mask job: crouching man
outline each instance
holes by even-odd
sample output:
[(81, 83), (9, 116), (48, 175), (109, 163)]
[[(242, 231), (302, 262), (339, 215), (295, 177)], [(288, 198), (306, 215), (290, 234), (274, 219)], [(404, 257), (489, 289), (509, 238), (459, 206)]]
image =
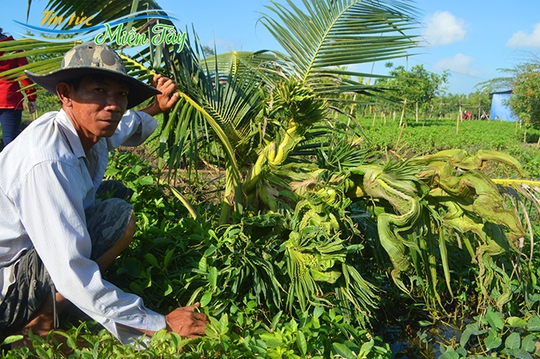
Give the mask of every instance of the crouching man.
[[(183, 336), (203, 335), (208, 321), (205, 315), (195, 311), (195, 306), (179, 308), (164, 316), (146, 308), (140, 297), (123, 291), (103, 279), (101, 274), (131, 242), (135, 231), (135, 222), (131, 205), (125, 200), (129, 195), (125, 187), (103, 188), (102, 183), (108, 160), (108, 151), (120, 145), (139, 145), (158, 127), (153, 116), (172, 108), (178, 99), (173, 81), (159, 75), (154, 78), (155, 88), (127, 75), (119, 56), (109, 46), (87, 43), (75, 47), (66, 53), (60, 69), (44, 75), (26, 73), (30, 79), (58, 96), (61, 102), (61, 111), (45, 113), (24, 130), (21, 135), (0, 153), (0, 336), (17, 333), (27, 334), (30, 327), (35, 335), (45, 336), (54, 326), (55, 316), (70, 302), (105, 327), (123, 343), (128, 343), (144, 334), (150, 335), (163, 328)], [(141, 111), (126, 111), (154, 95), (154, 102)], [(99, 200), (99, 192), (115, 192), (114, 198)]]

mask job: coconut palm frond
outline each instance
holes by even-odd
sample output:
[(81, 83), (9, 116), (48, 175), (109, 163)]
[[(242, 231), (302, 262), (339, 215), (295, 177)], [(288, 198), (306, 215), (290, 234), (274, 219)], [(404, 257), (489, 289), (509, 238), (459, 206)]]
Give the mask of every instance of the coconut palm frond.
[(2, 58), (7, 60), (17, 58), (26, 57), (29, 62), (27, 65), (19, 67), (0, 73), (0, 77), (11, 78), (20, 78), (25, 76), (24, 71), (26, 70), (31, 72), (40, 74), (49, 72), (60, 68), (63, 55), (78, 42), (68, 40), (61, 42), (50, 43), (50, 42), (32, 39), (21, 39), (19, 40), (0, 42), (0, 54), (2, 54)]
[(230, 73), (240, 73), (248, 71), (261, 70), (271, 70), (272, 64), (278, 60), (274, 54), (266, 51), (255, 52), (239, 51), (233, 51), (209, 56), (202, 60), (211, 72), (220, 76), (226, 76)]
[(493, 182), (499, 185), (499, 186), (504, 193), (513, 197), (514, 199), (523, 201), (524, 200), (529, 201), (531, 206), (533, 206), (536, 210), (537, 214), (540, 214), (540, 180), (538, 179), (533, 180), (527, 179), (492, 179)]
[(493, 179), (493, 182), (497, 184), (501, 193), (509, 200), (514, 209), (519, 215), (522, 220), (523, 227), (526, 231), (526, 236), (520, 240), (518, 246), (520, 255), (525, 249), (525, 239), (529, 240), (529, 251), (527, 256), (529, 259), (529, 268), (531, 268), (533, 257), (535, 239), (538, 235), (538, 224), (540, 220), (540, 180), (514, 179)]
[[(406, 56), (408, 50), (416, 46), (413, 36), (405, 35), (406, 31), (413, 29), (414, 18), (416, 11), (407, 1), (325, 0), (303, 1), (304, 10), (287, 0), (288, 7), (275, 3), (268, 7), (278, 18), (263, 15), (262, 23), (274, 36), (285, 50), (287, 54), (280, 57), (286, 62), (290, 72), (300, 79), (315, 86), (324, 82), (324, 91), (338, 93), (349, 91), (352, 85), (340, 81), (344, 70), (336, 67), (387, 60)], [(354, 73), (354, 75), (363, 77), (371, 75), (360, 73)]]
[(408, 277), (413, 284), (414, 279), (425, 281), (429, 296), (441, 302), (436, 292), (438, 277), (434, 270), (436, 262), (440, 262), (448, 289), (452, 293), (450, 285), (451, 265), (449, 248), (466, 249), (472, 259), (478, 266), (477, 284), (484, 300), (492, 301), (499, 309), (511, 299), (510, 274), (505, 272), (501, 259), (504, 253), (509, 256), (523, 253), (526, 233), (528, 228), (532, 254), (533, 232), (539, 228), (533, 228), (538, 221), (538, 199), (540, 195), (540, 185), (539, 181), (498, 180), (492, 180), (481, 169), (487, 161), (495, 161), (519, 168), (519, 162), (505, 154), (489, 151), (471, 155), (462, 150), (447, 150), (432, 155), (413, 158), (406, 161), (375, 162), (349, 169), (350, 174), (345, 182), (345, 193), (353, 197), (367, 197), (373, 205), (377, 218), (379, 240), (393, 264), (392, 277), (398, 287), (405, 291), (409, 290), (401, 278)]

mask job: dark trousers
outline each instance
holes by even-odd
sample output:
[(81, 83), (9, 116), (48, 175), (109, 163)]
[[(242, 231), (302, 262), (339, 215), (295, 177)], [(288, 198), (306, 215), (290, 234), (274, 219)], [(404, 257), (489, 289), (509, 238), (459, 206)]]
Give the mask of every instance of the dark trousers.
[(0, 123), (2, 130), (2, 138), (4, 147), (16, 138), (20, 132), (20, 129), (22, 117), (22, 110), (8, 109), (0, 109)]
[[(34, 248), (31, 248), (13, 264), (16, 281), (9, 287), (4, 299), (0, 304), (0, 344), (6, 335), (19, 329), (29, 322), (35, 313), (39, 310), (48, 295), (55, 295), (54, 285), (46, 269)], [(95, 205), (85, 210), (88, 229), (92, 242), (92, 250), (90, 258), (96, 260), (117, 243), (126, 230), (133, 211), (132, 205), (127, 202), (134, 192), (118, 181), (103, 181), (96, 194), (101, 198), (96, 200)], [(0, 276), (2, 276), (2, 268), (0, 268)]]

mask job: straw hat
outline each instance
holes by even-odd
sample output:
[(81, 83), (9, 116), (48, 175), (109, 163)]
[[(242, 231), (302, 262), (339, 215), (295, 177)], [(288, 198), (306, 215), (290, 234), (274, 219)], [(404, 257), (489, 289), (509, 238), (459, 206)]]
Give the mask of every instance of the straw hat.
[(59, 82), (68, 82), (76, 78), (94, 74), (116, 78), (126, 84), (129, 88), (128, 101), (127, 108), (131, 108), (139, 104), (145, 100), (161, 92), (155, 88), (144, 83), (128, 75), (126, 70), (120, 57), (112, 48), (107, 45), (100, 45), (93, 43), (84, 43), (73, 48), (64, 55), (60, 69), (44, 74), (36, 74), (26, 71), (25, 72), (30, 79), (52, 93), (56, 95), (56, 87)]

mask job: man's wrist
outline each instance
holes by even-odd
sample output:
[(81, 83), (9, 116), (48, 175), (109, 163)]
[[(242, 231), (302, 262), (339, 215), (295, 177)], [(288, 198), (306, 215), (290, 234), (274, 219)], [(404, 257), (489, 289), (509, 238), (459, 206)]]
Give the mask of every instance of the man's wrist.
[(151, 116), (155, 116), (162, 113), (163, 112), (156, 103), (152, 103), (152, 104), (139, 111), (144, 112), (150, 115)]

